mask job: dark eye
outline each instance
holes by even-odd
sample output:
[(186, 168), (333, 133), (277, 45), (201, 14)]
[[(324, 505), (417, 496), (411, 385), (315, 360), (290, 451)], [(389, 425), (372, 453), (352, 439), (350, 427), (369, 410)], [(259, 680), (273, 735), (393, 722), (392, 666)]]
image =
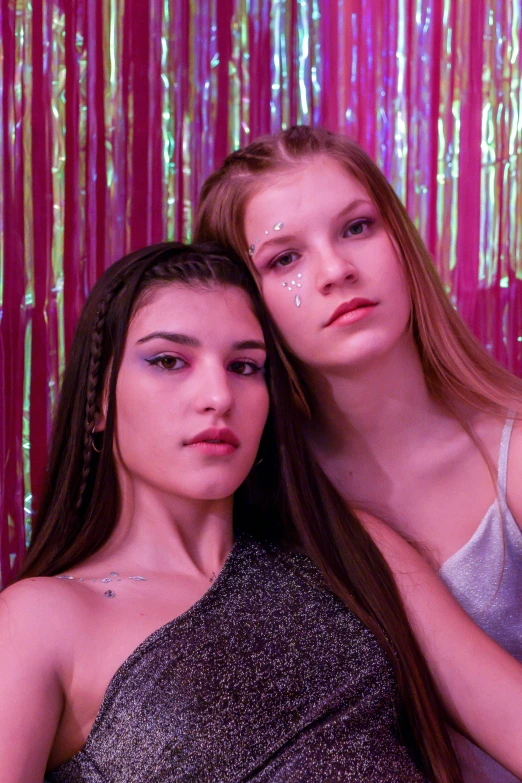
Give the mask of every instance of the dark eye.
[(162, 355), (152, 358), (154, 359), (147, 360), (150, 365), (155, 366), (161, 369), (166, 370), (177, 370), (181, 369), (186, 366), (186, 362), (179, 357), (171, 355)]
[(242, 360), (238, 360), (233, 362), (229, 365), (229, 370), (239, 375), (248, 376), (254, 375), (258, 373), (263, 372), (264, 368), (259, 366), (255, 363), (250, 361)]

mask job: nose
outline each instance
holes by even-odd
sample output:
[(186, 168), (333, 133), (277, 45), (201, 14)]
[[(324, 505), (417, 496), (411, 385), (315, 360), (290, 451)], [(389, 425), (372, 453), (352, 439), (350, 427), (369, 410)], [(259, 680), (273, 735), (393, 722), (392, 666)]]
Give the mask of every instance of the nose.
[(331, 243), (327, 243), (318, 250), (316, 262), (317, 274), (316, 272), (317, 287), (320, 292), (327, 294), (336, 288), (342, 287), (346, 284), (352, 284), (358, 281), (359, 275), (358, 269), (351, 259), (347, 248), (340, 249)]
[(201, 413), (213, 412), (222, 417), (227, 415), (231, 410), (233, 403), (233, 396), (230, 382), (230, 378), (225, 368), (221, 367), (210, 367), (200, 374), (193, 399), (197, 411)]

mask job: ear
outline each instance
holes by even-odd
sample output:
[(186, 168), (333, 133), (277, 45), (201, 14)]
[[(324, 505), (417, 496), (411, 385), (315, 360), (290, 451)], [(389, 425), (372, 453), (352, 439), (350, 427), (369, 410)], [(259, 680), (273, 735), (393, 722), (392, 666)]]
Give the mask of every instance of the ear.
[(97, 412), (95, 416), (95, 423), (93, 428), (93, 432), (97, 433), (98, 432), (103, 432), (105, 428), (106, 424), (106, 414), (103, 410), (102, 412)]
[(97, 411), (95, 415), (95, 421), (93, 429), (93, 432), (103, 432), (106, 426), (106, 421), (108, 405), (108, 389), (106, 385), (103, 391), (101, 402), (101, 407)]

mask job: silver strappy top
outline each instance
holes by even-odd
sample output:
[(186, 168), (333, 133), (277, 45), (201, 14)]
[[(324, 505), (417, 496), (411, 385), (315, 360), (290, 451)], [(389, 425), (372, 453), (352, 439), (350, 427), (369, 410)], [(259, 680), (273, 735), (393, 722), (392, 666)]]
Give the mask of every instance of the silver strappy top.
[[(439, 575), (465, 610), (485, 632), (522, 663), (522, 533), (506, 503), (507, 471), (509, 444), (514, 421), (511, 416), (505, 423), (501, 438), (498, 468), (498, 497), (489, 509), (471, 539), (444, 563), (440, 570)], [(470, 742), (463, 740), (459, 751), (465, 779), (477, 783), (512, 783), (519, 780)], [(506, 742), (521, 742), (519, 737), (507, 737)]]

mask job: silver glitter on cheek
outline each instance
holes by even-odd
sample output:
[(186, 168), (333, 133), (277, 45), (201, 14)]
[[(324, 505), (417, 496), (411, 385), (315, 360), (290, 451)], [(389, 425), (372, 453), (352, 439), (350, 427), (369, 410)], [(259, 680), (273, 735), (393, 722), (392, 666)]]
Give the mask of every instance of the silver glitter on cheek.
[(278, 222), (273, 226), (273, 230), (276, 231), (278, 231), (282, 229), (284, 225), (284, 223), (282, 222)]

